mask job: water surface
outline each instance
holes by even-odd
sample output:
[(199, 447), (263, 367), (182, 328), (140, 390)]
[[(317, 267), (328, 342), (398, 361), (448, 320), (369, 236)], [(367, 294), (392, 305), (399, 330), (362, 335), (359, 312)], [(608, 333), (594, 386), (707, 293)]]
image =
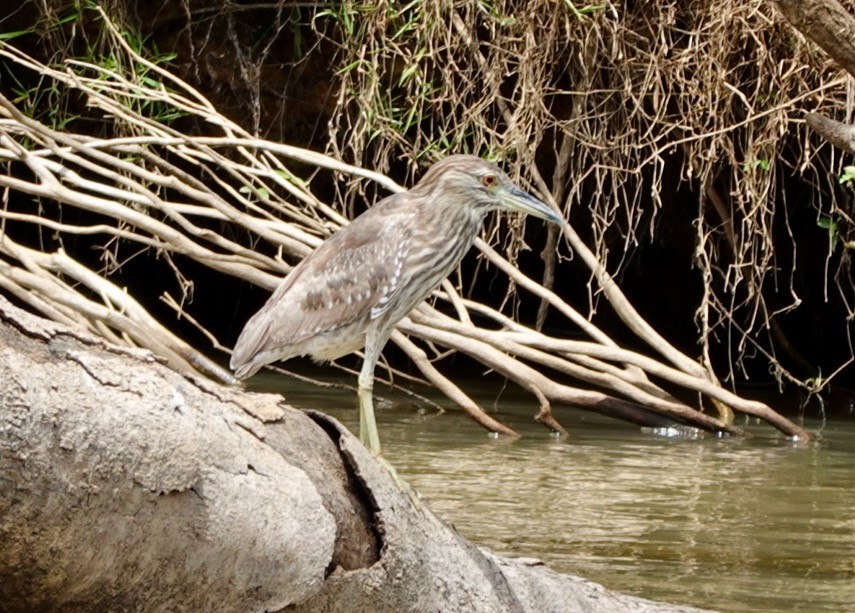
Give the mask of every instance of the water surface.
[[(540, 558), (556, 571), (582, 576), (613, 589), (653, 599), (735, 612), (824, 611), (855, 612), (855, 424), (850, 421), (831, 422), (822, 429), (822, 442), (799, 446), (780, 438), (767, 425), (748, 426), (758, 437), (748, 440), (663, 437), (620, 422), (568, 409), (556, 409), (556, 414), (571, 433), (569, 440), (557, 440), (530, 419), (536, 408), (530, 397), (482, 389), (478, 400), (498, 410), (497, 417), (525, 436), (519, 441), (496, 440), (455, 409), (441, 414), (402, 396), (377, 401), (378, 424), (385, 455), (439, 514), (470, 540), (504, 555)], [(286, 379), (263, 376), (261, 386), (283, 392), (293, 405), (324, 410), (357, 432), (358, 416), (354, 391), (321, 389)], [(811, 431), (823, 428), (819, 421), (806, 423)]]

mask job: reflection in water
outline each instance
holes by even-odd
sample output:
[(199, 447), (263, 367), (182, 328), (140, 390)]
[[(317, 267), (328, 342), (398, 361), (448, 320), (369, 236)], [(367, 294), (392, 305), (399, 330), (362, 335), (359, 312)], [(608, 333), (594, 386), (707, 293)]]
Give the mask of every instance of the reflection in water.
[[(756, 427), (757, 440), (666, 438), (625, 424), (568, 410), (558, 413), (572, 435), (568, 441), (557, 441), (529, 418), (535, 409), (527, 397), (515, 402), (509, 392), (501, 398), (501, 419), (526, 436), (515, 443), (493, 439), (459, 413), (418, 412), (408, 400), (396, 406), (378, 401), (378, 422), (386, 456), (439, 514), (472, 541), (505, 555), (539, 557), (557, 571), (586, 577), (614, 589), (649, 598), (728, 611), (855, 611), (855, 423), (838, 421), (825, 428), (823, 442), (799, 447), (778, 439), (767, 426)], [(269, 389), (284, 385), (289, 402), (330, 412), (355, 432), (358, 421), (354, 392), (312, 388), (270, 377), (261, 382)]]

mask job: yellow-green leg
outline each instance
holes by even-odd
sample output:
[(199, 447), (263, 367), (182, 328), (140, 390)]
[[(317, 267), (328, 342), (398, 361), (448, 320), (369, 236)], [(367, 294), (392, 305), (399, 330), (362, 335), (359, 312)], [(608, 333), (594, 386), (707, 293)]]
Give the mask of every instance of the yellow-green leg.
[(373, 335), (368, 335), (363, 364), (358, 379), (358, 391), (360, 422), (360, 440), (372, 451), (377, 455), (381, 455), (381, 446), (374, 412), (373, 397), (374, 368), (383, 344), (372, 338)]
[(377, 455), (381, 454), (381, 446), (374, 412), (373, 401), (373, 374), (369, 378), (369, 384), (365, 386), (360, 374), (358, 393), (360, 417), (360, 441)]
[(420, 501), (417, 494), (404, 479), (399, 476), (393, 466), (381, 456), (381, 446), (373, 406), (373, 393), (374, 369), (381, 350), (387, 338), (378, 339), (370, 332), (367, 336), (363, 365), (358, 378), (358, 392), (360, 416), (360, 441), (376, 454), (378, 460), (385, 466), (400, 489), (406, 493), (416, 508), (420, 508)]

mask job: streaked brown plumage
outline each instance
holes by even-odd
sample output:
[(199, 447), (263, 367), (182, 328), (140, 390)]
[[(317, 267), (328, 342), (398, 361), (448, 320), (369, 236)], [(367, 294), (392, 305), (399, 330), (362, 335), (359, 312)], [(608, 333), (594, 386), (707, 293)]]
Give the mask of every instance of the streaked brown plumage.
[(365, 347), (365, 358), (359, 378), (360, 436), (378, 454), (380, 446), (373, 414), (372, 390), (374, 366), (393, 328), (453, 270), (471, 246), (480, 231), (485, 214), (491, 210), (519, 210), (560, 224), (564, 221), (545, 204), (516, 187), (496, 165), (471, 155), (454, 155), (434, 164), (412, 190), (386, 197), (328, 239), (288, 275), (264, 306), (248, 321), (235, 346), (230, 365), (239, 379), (251, 376), (265, 364), (302, 355), (326, 362)]

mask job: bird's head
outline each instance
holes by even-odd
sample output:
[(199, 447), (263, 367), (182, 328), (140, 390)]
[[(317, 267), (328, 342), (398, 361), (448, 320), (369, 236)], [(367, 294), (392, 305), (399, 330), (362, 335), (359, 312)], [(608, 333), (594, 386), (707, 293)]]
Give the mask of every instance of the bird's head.
[(563, 225), (564, 219), (545, 203), (515, 185), (507, 175), (494, 163), (472, 155), (452, 155), (434, 164), (411, 191), (439, 199), (460, 201), (482, 213), (493, 210), (517, 211)]

